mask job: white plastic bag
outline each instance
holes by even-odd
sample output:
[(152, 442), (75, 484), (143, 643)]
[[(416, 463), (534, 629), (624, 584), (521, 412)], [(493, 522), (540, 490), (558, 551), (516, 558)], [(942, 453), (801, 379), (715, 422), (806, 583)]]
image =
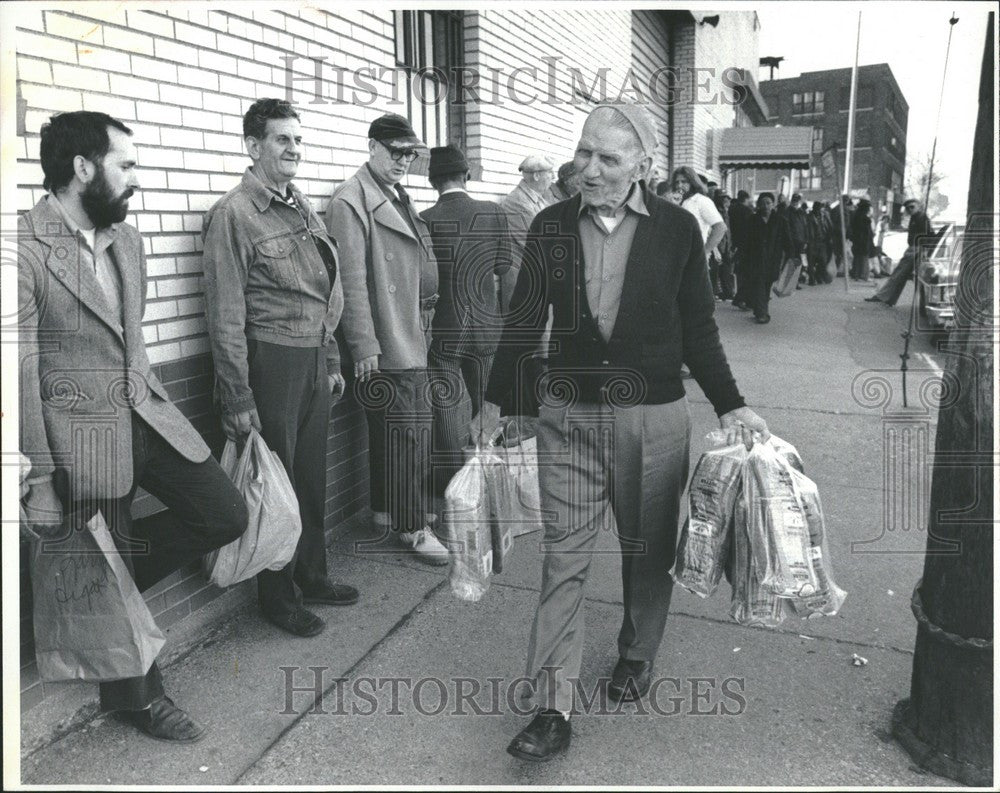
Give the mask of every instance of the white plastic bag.
[(226, 587), (251, 578), (263, 570), (282, 570), (293, 558), (301, 532), (301, 522), (296, 495), (280, 458), (270, 449), (257, 431), (252, 429), (238, 458), (235, 443), (227, 440), (220, 463), (246, 501), (249, 515), (248, 528), (241, 538), (205, 556), (205, 569), (210, 581), (220, 587)]
[(487, 479), (490, 466), (496, 465), (497, 461), (490, 452), (477, 449), (446, 487), (444, 519), (450, 558), (449, 580), (453, 593), (462, 600), (477, 602), (489, 588), (489, 580), (493, 567), (493, 549), (491, 507)]

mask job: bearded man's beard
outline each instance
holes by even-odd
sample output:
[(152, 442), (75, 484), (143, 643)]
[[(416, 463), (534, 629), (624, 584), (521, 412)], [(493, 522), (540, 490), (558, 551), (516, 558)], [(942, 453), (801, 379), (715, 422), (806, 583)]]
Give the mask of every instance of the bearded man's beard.
[(105, 228), (125, 220), (128, 210), (128, 200), (135, 193), (133, 188), (126, 188), (120, 195), (115, 196), (106, 178), (103, 166), (99, 165), (94, 179), (89, 183), (81, 194), (81, 203), (88, 216), (97, 228)]

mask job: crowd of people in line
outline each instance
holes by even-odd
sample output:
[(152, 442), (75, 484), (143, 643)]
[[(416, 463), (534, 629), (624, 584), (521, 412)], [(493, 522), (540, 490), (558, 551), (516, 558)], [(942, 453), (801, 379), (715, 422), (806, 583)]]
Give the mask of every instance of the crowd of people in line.
[[(787, 263), (803, 267), (805, 285), (830, 283), (830, 257), (854, 279), (869, 279), (879, 257), (866, 200), (845, 215), (853, 257), (840, 245), (839, 212), (817, 201), (808, 212), (800, 196), (727, 194), (683, 166), (662, 183), (651, 177), (658, 132), (649, 112), (635, 105), (601, 105), (589, 114), (572, 160), (558, 168), (537, 154), (522, 160), (518, 185), (498, 202), (475, 199), (467, 191), (472, 168), (455, 144), (431, 148), (428, 178), (439, 200), (420, 212), (401, 183), (425, 147), (405, 117), (386, 113), (368, 127), (366, 161), (333, 191), (323, 216), (293, 182), (305, 152), (298, 110), (285, 100), (260, 98), (243, 116), (243, 139), (251, 162), (239, 183), (209, 210), (202, 225), (205, 310), (222, 430), (238, 443), (255, 430), (281, 459), (295, 490), (302, 524), (297, 553), (286, 567), (257, 575), (258, 605), (264, 618), (295, 637), (316, 636), (326, 625), (314, 605), (347, 606), (360, 600), (355, 587), (329, 580), (325, 548), (327, 441), (331, 406), (350, 388), (367, 416), (372, 523), (382, 537), (435, 566), (450, 559), (434, 506), (471, 444), (491, 444), (501, 431), (500, 416), (536, 412), (539, 458), (568, 454), (578, 465), (540, 465), (539, 483), (546, 514), (542, 588), (527, 655), (536, 716), (507, 749), (517, 757), (536, 761), (565, 750), (583, 643), (583, 585), (596, 538), (612, 510), (623, 547), (624, 615), (618, 639), (619, 660), (607, 681), (611, 699), (628, 702), (645, 695), (666, 622), (682, 492), (686, 486), (691, 425), (681, 377), (694, 377), (734, 443), (768, 438), (767, 424), (745, 402), (730, 371), (713, 315), (718, 301), (730, 301), (766, 324), (771, 290)], [(24, 529), (35, 540), (102, 512), (140, 589), (243, 534), (249, 518), (244, 500), (150, 368), (142, 328), (147, 279), (143, 239), (125, 219), (140, 167), (128, 126), (103, 112), (79, 111), (55, 115), (41, 130), (40, 157), (47, 194), (19, 220), (21, 450), (29, 465), (23, 489)], [(158, 739), (183, 742), (201, 739), (205, 728), (167, 697), (155, 661), (145, 675), (100, 684), (101, 705)], [(153, 528), (133, 522), (130, 505), (140, 486), (169, 508)], [(69, 371), (88, 412), (77, 415), (57, 387)], [(78, 435), (78, 423), (90, 416), (113, 417), (113, 432)], [(596, 421), (613, 428), (615, 454), (595, 445), (601, 433), (576, 431)], [(558, 377), (571, 383), (571, 403), (560, 403)], [(605, 494), (605, 499), (578, 503), (583, 492)], [(131, 538), (146, 542), (144, 554), (127, 547)], [(134, 387), (115, 390), (123, 374)]]

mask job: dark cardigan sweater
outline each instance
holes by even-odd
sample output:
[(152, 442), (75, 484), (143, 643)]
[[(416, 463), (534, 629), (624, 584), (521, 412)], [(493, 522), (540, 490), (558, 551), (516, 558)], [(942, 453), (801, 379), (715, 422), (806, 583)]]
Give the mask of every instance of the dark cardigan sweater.
[(680, 374), (681, 364), (686, 364), (719, 416), (744, 405), (725, 356), (714, 319), (714, 302), (700, 229), (692, 214), (646, 190), (643, 195), (650, 217), (640, 217), (626, 267), (619, 312), (610, 340), (605, 343), (588, 306), (579, 224), (580, 196), (545, 208), (533, 219), (505, 326), (486, 391), (486, 399), (500, 405), (518, 379), (533, 370), (526, 364), (540, 341), (551, 303), (554, 319), (547, 376), (537, 391), (542, 404), (573, 401), (624, 405), (669, 403), (685, 396)]

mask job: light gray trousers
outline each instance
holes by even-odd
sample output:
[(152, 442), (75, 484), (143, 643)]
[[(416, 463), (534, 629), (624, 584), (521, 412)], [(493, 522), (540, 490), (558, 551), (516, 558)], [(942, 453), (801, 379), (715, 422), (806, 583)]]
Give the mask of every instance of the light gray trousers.
[(570, 712), (573, 701), (573, 680), (579, 677), (584, 639), (584, 587), (599, 531), (617, 529), (622, 563), (624, 614), (617, 644), (621, 658), (653, 661), (663, 636), (673, 585), (669, 572), (674, 562), (681, 498), (688, 478), (690, 419), (686, 398), (668, 404), (625, 407), (585, 404), (557, 408), (542, 406), (539, 412), (538, 442), (541, 506), (547, 513), (543, 546), (543, 574), (540, 598), (531, 631), (526, 676), (535, 680), (534, 691), (523, 690), (524, 698), (538, 707)]

